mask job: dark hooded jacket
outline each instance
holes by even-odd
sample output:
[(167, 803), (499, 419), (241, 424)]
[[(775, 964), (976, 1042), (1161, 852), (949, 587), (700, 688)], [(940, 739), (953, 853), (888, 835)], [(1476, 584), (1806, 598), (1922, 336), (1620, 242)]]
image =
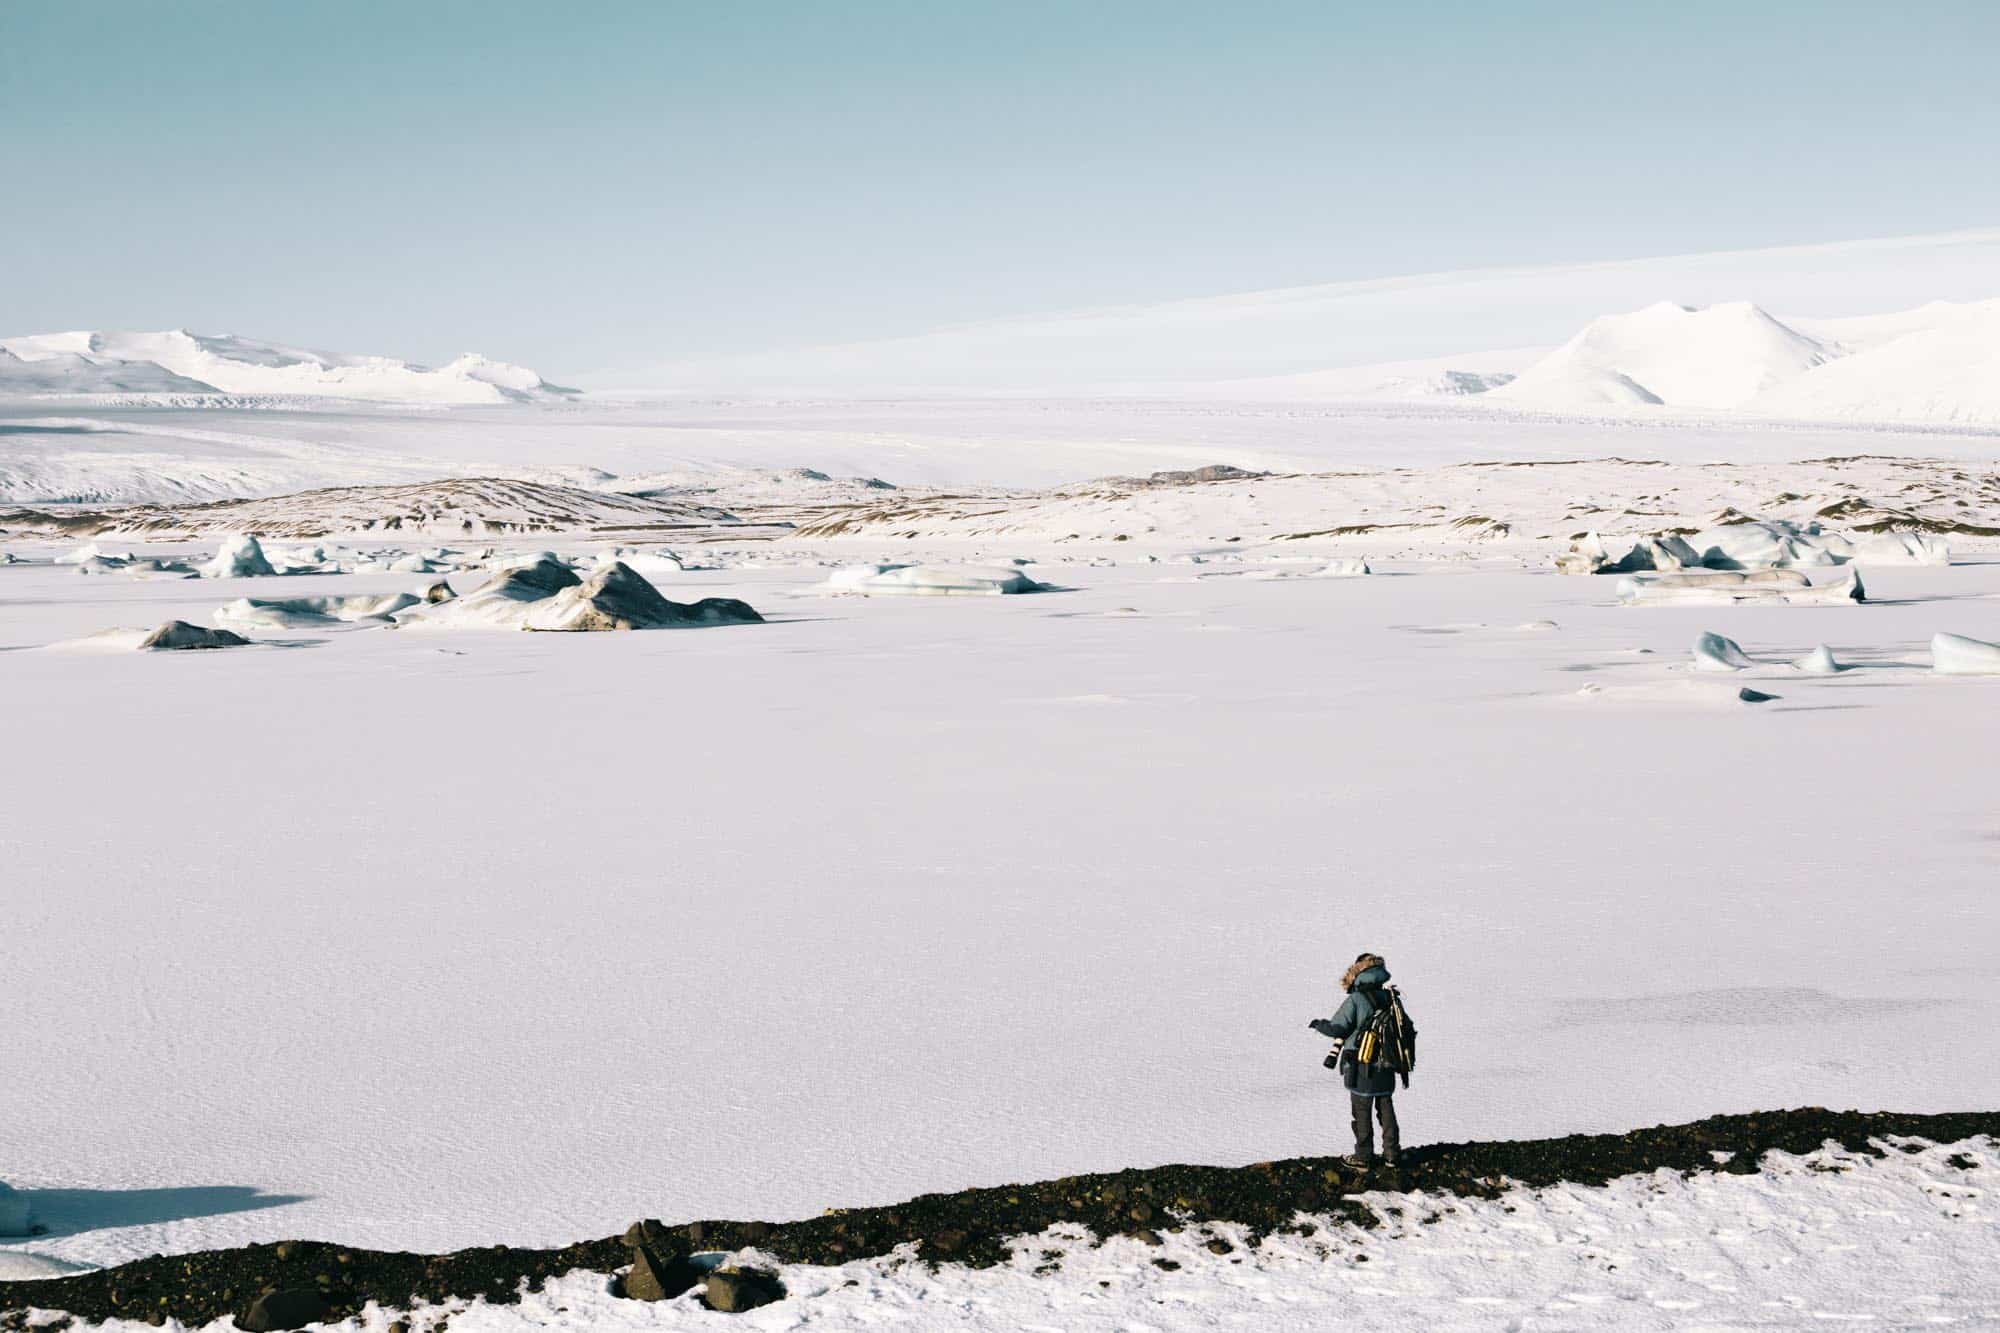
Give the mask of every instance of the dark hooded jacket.
[(1345, 1040), (1340, 1066), (1345, 1086), (1356, 1095), (1366, 1097), (1388, 1096), (1394, 1093), (1397, 1075), (1387, 1067), (1362, 1066), (1356, 1056), (1357, 1038), (1386, 999), (1383, 990), (1391, 978), (1385, 966), (1377, 965), (1366, 969), (1358, 975), (1336, 1014), (1316, 1029), (1330, 1037)]

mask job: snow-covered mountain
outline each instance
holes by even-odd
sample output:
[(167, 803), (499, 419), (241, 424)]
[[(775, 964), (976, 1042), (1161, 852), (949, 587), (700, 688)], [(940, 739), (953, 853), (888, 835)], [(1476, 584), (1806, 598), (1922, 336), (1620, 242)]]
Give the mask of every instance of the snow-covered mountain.
[(2000, 299), (1968, 304), (1938, 302), (1896, 314), (1839, 319), (1781, 320), (1745, 301), (1694, 309), (1663, 302), (1626, 314), (1601, 317), (1489, 396), (1489, 401), (1558, 410), (1661, 406), (1736, 411), (1764, 417), (1983, 425), (2000, 424)]
[[(1876, 312), (1911, 308), (1931, 300), (1971, 300), (2000, 295), (2000, 227), (1975, 231), (1700, 254), (1434, 272), (1007, 318), (935, 329), (910, 336), (775, 350), (741, 356), (609, 369), (583, 379), (586, 387), (611, 391), (858, 396), (1014, 393), (1092, 395), (1110, 389), (1142, 396), (1217, 398), (1218, 381), (1272, 381), (1223, 387), (1315, 400), (1356, 397), (1355, 389), (1399, 398), (1428, 382), (1449, 398), (1463, 394), (1462, 377), (1406, 373), (1408, 363), (1446, 358), (1437, 368), (1474, 376), (1520, 369), (1519, 364), (1489, 363), (1483, 349), (1553, 348), (1596, 317), (1669, 299), (1692, 307), (1747, 300), (1769, 311)], [(1329, 268), (1365, 262), (1330, 255)], [(1366, 367), (1370, 375), (1326, 375)]]
[(1829, 349), (1745, 301), (1694, 309), (1662, 302), (1631, 313), (1597, 318), (1561, 347), (1494, 392), (1495, 397), (1553, 407), (1585, 407), (1609, 404), (1664, 404), (1725, 409), (1742, 407), (1770, 388), (1794, 378), (1832, 358)]
[(231, 335), (203, 335), (181, 329), (158, 332), (68, 332), (0, 338), (0, 396), (173, 394), (240, 397), (323, 398), (449, 405), (493, 404), (558, 399), (576, 392), (547, 382), (532, 370), (469, 353), (435, 369), (388, 357), (321, 352)]

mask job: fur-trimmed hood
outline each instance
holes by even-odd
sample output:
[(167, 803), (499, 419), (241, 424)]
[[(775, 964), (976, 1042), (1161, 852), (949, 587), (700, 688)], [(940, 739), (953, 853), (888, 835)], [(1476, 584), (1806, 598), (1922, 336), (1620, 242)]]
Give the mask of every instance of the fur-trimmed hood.
[(1346, 971), (1341, 982), (1343, 990), (1352, 991), (1358, 986), (1379, 987), (1391, 979), (1382, 956), (1364, 952)]

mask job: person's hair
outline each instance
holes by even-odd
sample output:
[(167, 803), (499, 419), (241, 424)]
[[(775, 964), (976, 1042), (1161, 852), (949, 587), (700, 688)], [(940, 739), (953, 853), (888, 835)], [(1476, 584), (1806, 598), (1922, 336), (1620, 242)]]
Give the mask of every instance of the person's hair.
[(1364, 952), (1358, 956), (1345, 973), (1342, 979), (1342, 989), (1352, 990), (1359, 976), (1370, 968), (1385, 966), (1383, 958), (1375, 953)]

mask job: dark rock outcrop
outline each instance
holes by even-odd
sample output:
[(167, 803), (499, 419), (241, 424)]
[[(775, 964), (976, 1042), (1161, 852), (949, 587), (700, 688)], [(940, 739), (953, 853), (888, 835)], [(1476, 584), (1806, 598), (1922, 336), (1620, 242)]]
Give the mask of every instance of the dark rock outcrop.
[(237, 1320), (238, 1327), (245, 1333), (274, 1333), (278, 1330), (296, 1330), (312, 1323), (326, 1321), (332, 1308), (327, 1296), (317, 1288), (294, 1287), (268, 1291), (258, 1296)]
[(1218, 1221), (1238, 1224), (1252, 1246), (1263, 1235), (1298, 1225), (1301, 1212), (1360, 1226), (1375, 1225), (1375, 1213), (1350, 1196), (1377, 1189), (1495, 1198), (1514, 1185), (1601, 1185), (1622, 1176), (1655, 1171), (1755, 1174), (1768, 1150), (1805, 1155), (1833, 1142), (1858, 1155), (1881, 1156), (1901, 1139), (1943, 1144), (2000, 1135), (2000, 1111), (1941, 1114), (1867, 1113), (1806, 1108), (1727, 1116), (1625, 1132), (1533, 1140), (1432, 1144), (1406, 1148), (1396, 1171), (1357, 1171), (1328, 1156), (1230, 1166), (1171, 1165), (929, 1195), (887, 1206), (850, 1209), (785, 1223), (700, 1220), (674, 1226), (642, 1222), (630, 1233), (551, 1250), (492, 1247), (432, 1255), (350, 1249), (316, 1242), (290, 1242), (149, 1258), (73, 1276), (0, 1283), (0, 1313), (34, 1307), (96, 1321), (157, 1315), (196, 1327), (242, 1311), (250, 1293), (304, 1289), (325, 1294), (330, 1320), (353, 1316), (371, 1300), (391, 1310), (457, 1299), (512, 1303), (550, 1278), (581, 1269), (609, 1275), (631, 1264), (640, 1245), (659, 1278), (697, 1254), (757, 1248), (781, 1262), (835, 1265), (915, 1244), (924, 1259), (986, 1266), (1009, 1257), (1009, 1240), (1067, 1222), (1102, 1235), (1150, 1236)]
[(632, 1265), (622, 1280), (621, 1293), (627, 1298), (645, 1301), (667, 1300), (679, 1296), (702, 1281), (705, 1271), (684, 1255), (669, 1251), (663, 1255), (642, 1243), (634, 1248)]

